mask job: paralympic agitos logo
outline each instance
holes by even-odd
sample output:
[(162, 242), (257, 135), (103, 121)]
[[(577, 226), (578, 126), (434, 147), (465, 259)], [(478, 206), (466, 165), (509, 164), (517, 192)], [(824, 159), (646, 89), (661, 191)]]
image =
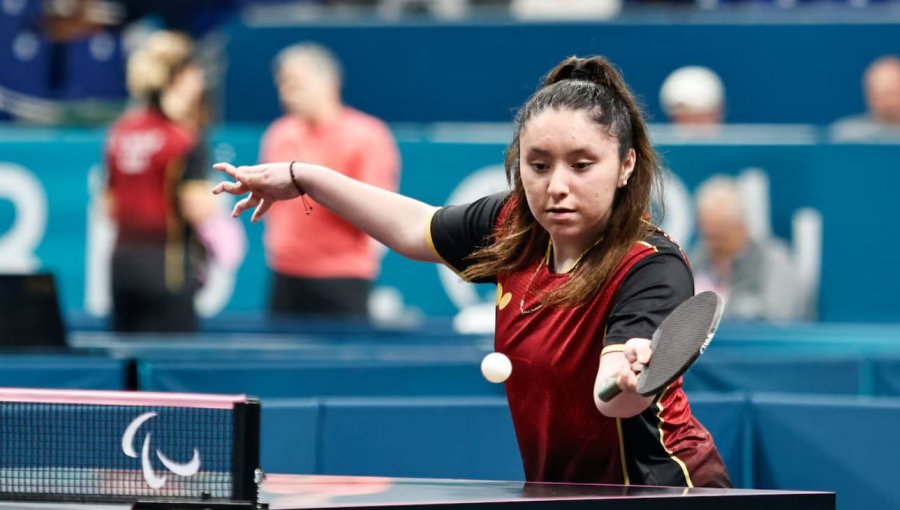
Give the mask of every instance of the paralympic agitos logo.
[[(151, 432), (147, 432), (144, 437), (140, 457), (143, 476), (148, 486), (154, 489), (159, 489), (166, 483), (168, 475), (164, 474), (159, 477), (153, 468), (150, 457)], [(198, 472), (201, 464), (199, 452), (194, 447), (192, 459), (184, 464), (177, 463), (169, 458), (157, 448), (155, 452), (161, 463), (172, 473), (186, 477), (192, 476)], [(134, 438), (140, 427), (147, 421), (157, 416), (157, 412), (148, 412), (138, 416), (128, 425), (122, 437), (122, 450), (127, 456), (137, 459), (138, 455), (134, 447)]]

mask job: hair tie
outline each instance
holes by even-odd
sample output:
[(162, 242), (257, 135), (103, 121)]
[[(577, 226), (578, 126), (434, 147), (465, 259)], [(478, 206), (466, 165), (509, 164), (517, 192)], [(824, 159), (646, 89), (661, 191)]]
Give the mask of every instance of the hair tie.
[(572, 71), (569, 77), (570, 80), (587, 81), (594, 82), (593, 77), (591, 73), (587, 70), (581, 67), (575, 67)]

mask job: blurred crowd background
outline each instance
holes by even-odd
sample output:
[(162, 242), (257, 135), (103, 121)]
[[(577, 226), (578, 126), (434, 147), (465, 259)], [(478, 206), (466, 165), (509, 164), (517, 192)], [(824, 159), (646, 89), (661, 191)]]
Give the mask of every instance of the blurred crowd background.
[[(433, 205), (462, 203), (505, 188), (502, 163), (516, 107), (537, 87), (541, 74), (567, 55), (606, 55), (620, 67), (652, 123), (652, 136), (669, 172), (659, 220), (690, 255), (698, 290), (717, 289), (728, 297), (728, 318), (710, 352), (685, 380), (698, 414), (714, 433), (739, 486), (839, 490), (840, 508), (899, 507), (889, 483), (900, 473), (880, 452), (885, 427), (900, 417), (900, 304), (895, 259), (900, 243), (891, 233), (900, 171), (900, 0), (0, 0), (0, 299), (7, 324), (24, 321), (26, 326), (0, 336), (20, 345), (45, 328), (55, 340), (100, 356), (96, 359), (1, 358), (0, 384), (256, 393), (264, 398), (264, 431), (285, 440), (263, 442), (263, 456), (277, 471), (424, 476), (516, 478), (518, 461), (502, 398), (489, 405), (456, 397), (499, 397), (503, 390), (485, 384), (476, 370), (493, 324), (495, 289), (464, 284), (450, 270), (409, 261), (345, 234), (354, 263), (343, 266), (360, 287), (331, 287), (336, 295), (365, 297), (349, 319), (274, 317), (291, 299), (292, 272), (298, 264), (283, 261), (276, 233), (290, 226), (228, 219), (231, 201), (207, 196), (214, 160), (250, 164), (297, 152), (325, 159), (346, 152), (346, 168)], [(178, 187), (185, 238), (203, 249), (183, 252), (187, 302), (196, 317), (143, 327), (123, 326), (111, 318), (129, 290), (115, 287), (116, 270), (172, 293), (171, 273), (142, 273), (145, 262), (116, 267), (118, 216), (109, 201), (114, 122), (145, 101), (154, 101), (185, 137), (186, 180), (202, 185)], [(352, 107), (352, 131), (367, 125), (359, 154), (319, 140), (345, 139), (350, 127), (330, 133), (290, 125), (290, 118), (314, 119)], [(162, 82), (146, 84), (159, 63), (146, 58), (160, 31), (179, 34), (190, 49), (165, 65)], [(332, 256), (332, 239), (313, 229), (289, 248), (311, 258)], [(200, 335), (147, 334), (164, 329), (199, 330)], [(362, 396), (376, 400), (350, 404), (326, 399)], [(49, 316), (42, 311), (39, 293), (52, 294)], [(369, 422), (371, 435), (359, 434), (353, 423)], [(298, 202), (293, 221), (303, 224), (303, 205)], [(441, 445), (423, 431), (440, 431)], [(476, 466), (470, 459), (492, 445)], [(113, 329), (145, 332), (120, 336)]]
[[(893, 1), (697, 1), (495, 1), (431, 0), (333, 1), (240, 0), (200, 1), (4, 0), (0, 5), (0, 117), (6, 120), (6, 155), (19, 151), (30, 137), (56, 135), (60, 144), (19, 161), (48, 199), (45, 208), (11, 190), (17, 205), (0, 211), (9, 241), (0, 267), (52, 270), (63, 283), (65, 309), (82, 318), (104, 318), (110, 311), (108, 266), (109, 212), (95, 207), (107, 175), (100, 160), (101, 150), (69, 142), (94, 136), (98, 142), (131, 102), (126, 79), (129, 57), (158, 30), (177, 32), (192, 40), (191, 60), (203, 73), (205, 164), (220, 160), (248, 164), (261, 161), (263, 129), (286, 112), (273, 68), (277, 53), (298, 42), (320, 45), (340, 67), (339, 102), (388, 123), (399, 149), (400, 191), (437, 205), (473, 198), (504, 186), (489, 169), (500, 162), (514, 110), (535, 87), (541, 72), (564, 55), (605, 54), (618, 64), (640, 98), (653, 125), (654, 139), (671, 171), (663, 226), (697, 258), (700, 286), (736, 291), (729, 315), (740, 320), (894, 321), (900, 310), (881, 281), (892, 243), (872, 219), (891, 217), (886, 203), (894, 176), (889, 170), (900, 123), (900, 67), (897, 44), (900, 4)], [(443, 273), (385, 255), (380, 273), (366, 270), (366, 279), (373, 280), (368, 311), (383, 319), (453, 315), (489, 300)], [(201, 315), (263, 312), (271, 292), (261, 227), (247, 224), (230, 239), (246, 238), (224, 266), (212, 264), (210, 283), (197, 299)], [(699, 208), (694, 191), (711, 176), (719, 180), (719, 201), (741, 196), (723, 219), (722, 207)], [(462, 330), (491, 328), (474, 310), (459, 322)], [(748, 254), (742, 268), (726, 261)], [(885, 250), (863, 249), (877, 238)]]

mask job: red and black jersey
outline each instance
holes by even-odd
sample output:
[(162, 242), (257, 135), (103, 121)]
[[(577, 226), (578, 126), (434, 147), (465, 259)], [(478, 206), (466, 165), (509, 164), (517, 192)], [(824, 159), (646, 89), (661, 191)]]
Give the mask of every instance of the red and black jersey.
[[(542, 258), (516, 272), (497, 275), (497, 298), (495, 350), (509, 356), (513, 366), (512, 376), (504, 383), (527, 480), (532, 481), (685, 486), (730, 486), (727, 471), (709, 433), (692, 415), (680, 378), (655, 398), (651, 406), (637, 416), (625, 419), (607, 418), (597, 410), (592, 396), (602, 348), (609, 344), (622, 343), (633, 337), (649, 338), (660, 322), (678, 305), (693, 294), (693, 280), (682, 250), (659, 230), (634, 246), (620, 263), (611, 279), (586, 303), (576, 307), (540, 306), (539, 298), (563, 284), (571, 275), (552, 273)], [(471, 204), (444, 208), (434, 214), (430, 228), (431, 241), (437, 253), (452, 267), (460, 272), (472, 262), (465, 257), (490, 241), (506, 198), (503, 194), (487, 197)]]
[(178, 223), (179, 216), (175, 189), (182, 181), (202, 177), (202, 169), (187, 163), (197, 144), (194, 136), (163, 115), (160, 111), (152, 108), (130, 111), (113, 125), (108, 135), (105, 156), (108, 173), (108, 184), (115, 205), (113, 215), (119, 229), (119, 242), (153, 242), (164, 241), (172, 234), (173, 222)]

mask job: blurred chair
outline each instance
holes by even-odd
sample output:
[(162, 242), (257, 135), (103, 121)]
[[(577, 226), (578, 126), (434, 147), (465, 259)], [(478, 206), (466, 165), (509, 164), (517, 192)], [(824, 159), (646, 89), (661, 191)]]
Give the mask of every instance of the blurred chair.
[(50, 273), (36, 273), (34, 274), (0, 274), (0, 348), (66, 348), (66, 332), (60, 308), (55, 277)]

